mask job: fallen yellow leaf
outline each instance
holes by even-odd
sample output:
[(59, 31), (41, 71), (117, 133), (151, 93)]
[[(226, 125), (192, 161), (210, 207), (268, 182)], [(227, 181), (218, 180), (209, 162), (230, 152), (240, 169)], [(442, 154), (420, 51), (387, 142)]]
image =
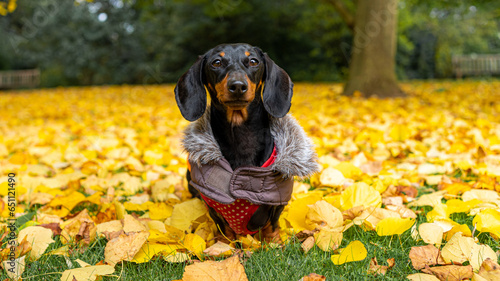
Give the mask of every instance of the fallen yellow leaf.
[(189, 231), (191, 227), (193, 221), (199, 217), (207, 213), (207, 208), (201, 200), (196, 198), (197, 199), (192, 199), (175, 205), (173, 209), (172, 214), (170, 218), (170, 225), (174, 227), (183, 231)]
[(400, 235), (412, 227), (415, 222), (415, 220), (410, 218), (402, 218), (391, 217), (383, 219), (376, 225), (376, 231), (379, 236), (383, 236)]
[(332, 255), (331, 259), (333, 263), (333, 264), (338, 265), (345, 264), (343, 263), (349, 262), (360, 261), (365, 259), (367, 255), (367, 251), (365, 247), (362, 242), (356, 240), (349, 243), (346, 247), (347, 248), (340, 249), (340, 254), (336, 255)]
[(129, 235), (121, 234), (120, 236), (109, 241), (106, 246), (104, 255), (105, 257), (105, 262), (113, 266), (117, 263), (121, 261), (131, 261), (134, 257), (139, 251), (148, 238), (149, 234), (148, 232), (131, 232)]
[(181, 249), (185, 248), (178, 244), (168, 244), (150, 243), (148, 242), (143, 244), (140, 250), (136, 253), (134, 257), (131, 261), (137, 263), (143, 263), (148, 262), (156, 255), (161, 254), (164, 256), (175, 255), (178, 249)]
[(420, 236), (426, 244), (433, 244), (437, 246), (438, 247), (440, 247), (442, 242), (443, 236), (443, 228), (439, 225), (435, 223), (423, 223), (419, 225), (418, 231)]
[(37, 226), (30, 226), (21, 230), (18, 235), (18, 243), (21, 243), (24, 239), (29, 243), (27, 244), (31, 247), (31, 251), (29, 255), (30, 260), (36, 260), (40, 258), (44, 253), (50, 244), (56, 242), (52, 238), (52, 234), (53, 234), (51, 230), (43, 227)]
[(500, 211), (493, 209), (485, 209), (477, 214), (473, 219), (473, 223), (478, 231), (483, 232), (488, 232), (496, 236), (496, 237), (500, 237)]
[(340, 202), (341, 212), (358, 206), (362, 206), (366, 207), (371, 206), (377, 208), (381, 206), (381, 197), (379, 193), (372, 187), (363, 182), (357, 182), (345, 189), (342, 193), (340, 197)]
[(202, 259), (203, 252), (206, 248), (206, 242), (199, 235), (191, 233), (188, 233), (185, 237), (183, 243), (182, 243), (185, 248), (192, 252), (200, 259)]
[(314, 234), (314, 237), (315, 243), (321, 250), (326, 251), (331, 251), (337, 249), (341, 243), (343, 237), (343, 233), (339, 231), (330, 230), (325, 228), (323, 229), (322, 229), (318, 232)]
[(343, 216), (341, 212), (336, 208), (324, 200), (320, 200), (313, 204), (308, 206), (309, 210), (306, 214), (305, 222), (309, 227), (309, 229), (322, 228), (334, 229), (343, 226)]
[(22, 275), (24, 272), (26, 263), (25, 260), (26, 256), (22, 256), (22, 257), (12, 260), (2, 262), (2, 266), (6, 272), (6, 273), (10, 280), (19, 281), (17, 280), (22, 280)]
[(97, 280), (97, 277), (102, 276), (108, 275), (114, 273), (114, 267), (109, 265), (97, 265), (93, 266), (88, 266), (80, 268), (65, 270), (62, 274), (61, 281), (92, 281)]

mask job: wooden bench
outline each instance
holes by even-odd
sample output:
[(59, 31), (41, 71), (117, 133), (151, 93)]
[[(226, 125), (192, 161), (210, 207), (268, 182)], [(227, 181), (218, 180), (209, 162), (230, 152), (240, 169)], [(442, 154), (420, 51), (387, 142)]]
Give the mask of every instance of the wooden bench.
[(457, 78), (461, 78), (464, 76), (483, 76), (500, 75), (500, 54), (472, 54), (470, 55), (453, 56), (452, 61), (453, 73)]
[(39, 86), (40, 82), (40, 69), (30, 69), (28, 70), (22, 70), (4, 71), (0, 71), (0, 89), (26, 88), (30, 88)]

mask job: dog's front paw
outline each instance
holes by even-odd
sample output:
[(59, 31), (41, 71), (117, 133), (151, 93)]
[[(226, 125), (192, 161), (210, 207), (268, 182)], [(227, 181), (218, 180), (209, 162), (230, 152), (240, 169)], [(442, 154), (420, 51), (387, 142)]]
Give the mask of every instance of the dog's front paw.
[(262, 228), (260, 232), (255, 235), (255, 238), (262, 242), (282, 244), (282, 241), (280, 235), (280, 226), (274, 227), (269, 223), (263, 228)]

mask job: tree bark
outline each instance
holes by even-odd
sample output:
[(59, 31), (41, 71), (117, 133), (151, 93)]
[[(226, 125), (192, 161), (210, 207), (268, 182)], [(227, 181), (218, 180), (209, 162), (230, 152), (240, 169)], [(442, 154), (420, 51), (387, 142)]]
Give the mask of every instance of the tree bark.
[(398, 87), (395, 71), (395, 63), (397, 32), (397, 20), (398, 0), (359, 0), (355, 16), (354, 36), (351, 59), (349, 66), (349, 76), (343, 94), (349, 96), (353, 95), (355, 91), (359, 91), (364, 97), (376, 96), (382, 98), (403, 97), (407, 95)]

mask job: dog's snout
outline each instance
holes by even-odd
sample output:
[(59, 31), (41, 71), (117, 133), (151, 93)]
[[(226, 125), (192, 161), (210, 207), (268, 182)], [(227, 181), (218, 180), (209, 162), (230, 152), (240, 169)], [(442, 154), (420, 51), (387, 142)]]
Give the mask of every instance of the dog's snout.
[(248, 85), (246, 81), (238, 80), (232, 80), (234, 81), (229, 81), (227, 86), (228, 86), (229, 93), (230, 92), (234, 94), (245, 94), (248, 89)]

